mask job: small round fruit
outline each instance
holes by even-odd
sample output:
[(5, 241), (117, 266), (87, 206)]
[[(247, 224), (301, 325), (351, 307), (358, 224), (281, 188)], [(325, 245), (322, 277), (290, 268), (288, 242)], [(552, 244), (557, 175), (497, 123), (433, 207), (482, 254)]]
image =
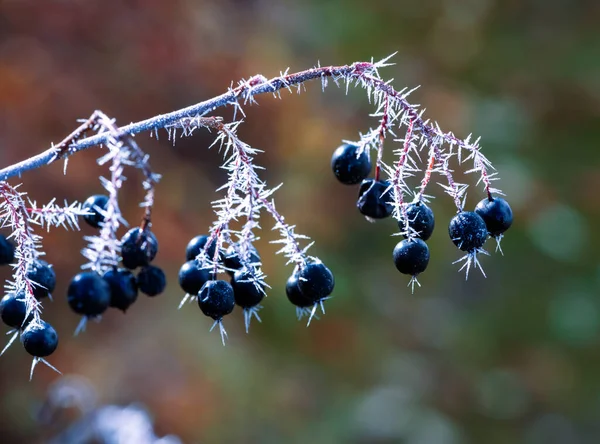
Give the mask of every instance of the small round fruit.
[(7, 265), (13, 262), (14, 258), (15, 248), (13, 243), (8, 240), (4, 235), (0, 235), (0, 265)]
[(72, 280), (68, 288), (67, 296), (68, 304), (75, 313), (85, 316), (92, 317), (102, 314), (108, 308), (111, 301), (111, 290), (108, 282), (95, 272), (88, 271), (77, 274)]
[(286, 285), (286, 293), (289, 300), (292, 304), (296, 306), (301, 308), (305, 308), (313, 306), (315, 302), (303, 295), (299, 288), (298, 283), (298, 276), (296, 273), (288, 278)]
[(488, 236), (488, 231), (484, 220), (475, 212), (462, 211), (452, 218), (449, 225), (449, 235), (455, 245), (462, 251), (471, 252), (475, 251), (483, 246)]
[(137, 284), (140, 291), (149, 296), (155, 296), (160, 294), (166, 289), (166, 278), (165, 274), (161, 268), (150, 265), (141, 269), (137, 276)]
[(332, 272), (321, 262), (306, 263), (301, 269), (298, 270), (298, 285), (300, 292), (314, 303), (318, 302), (332, 293), (335, 284)]
[(245, 270), (238, 270), (234, 275), (231, 281), (231, 285), (234, 293), (235, 303), (242, 308), (252, 308), (259, 304), (265, 296), (264, 288), (261, 284), (255, 285), (252, 274)]
[(363, 180), (367, 178), (371, 170), (371, 164), (368, 152), (365, 148), (358, 156), (358, 146), (351, 144), (343, 144), (334, 151), (331, 162), (332, 169), (336, 177), (341, 183), (349, 185), (354, 185), (359, 183)]
[(220, 321), (224, 316), (230, 314), (233, 310), (235, 306), (235, 299), (232, 286), (228, 282), (221, 280), (210, 280), (204, 284), (198, 296), (198, 304), (204, 315), (210, 317), (216, 321)]
[(26, 274), (27, 278), (33, 283), (33, 293), (35, 298), (39, 300), (47, 296), (54, 291), (56, 284), (56, 275), (51, 265), (45, 261), (40, 259), (35, 259), (30, 263), (28, 264)]
[(4, 296), (0, 302), (0, 319), (9, 327), (20, 329), (24, 328), (33, 318), (33, 312), (27, 318), (27, 306), (25, 300), (25, 296), (22, 292), (17, 296), (11, 293)]
[[(407, 206), (406, 211), (410, 227), (417, 233), (416, 237), (425, 241), (429, 239), (433, 232), (435, 225), (434, 212), (424, 202), (416, 202)], [(397, 222), (400, 230), (404, 230), (405, 226), (403, 220)]]
[(201, 267), (197, 260), (190, 260), (183, 264), (179, 272), (179, 286), (187, 293), (193, 295), (197, 295), (205, 283), (210, 280), (214, 279), (214, 275), (207, 270), (198, 268)]
[(26, 351), (31, 355), (35, 357), (42, 358), (51, 355), (56, 349), (58, 345), (58, 336), (56, 331), (51, 325), (41, 319), (40, 322), (30, 323), (24, 330), (21, 335), (21, 341)]
[(513, 215), (512, 210), (508, 203), (502, 198), (497, 197), (490, 199), (486, 198), (479, 202), (474, 211), (481, 216), (487, 227), (489, 234), (493, 237), (497, 237), (509, 229), (513, 222)]
[(136, 279), (131, 271), (124, 269), (111, 269), (104, 274), (103, 277), (109, 285), (110, 289), (110, 302), (109, 306), (117, 308), (125, 312), (136, 300), (138, 296), (138, 291)]
[(393, 251), (393, 257), (396, 268), (402, 273), (412, 276), (415, 276), (425, 271), (428, 265), (430, 257), (429, 249), (427, 245), (422, 239), (416, 238), (412, 239), (407, 239), (403, 240), (396, 245)]
[(129, 230), (123, 237), (121, 241), (121, 253), (123, 266), (129, 269), (133, 269), (148, 265), (155, 257), (158, 251), (158, 243), (154, 234), (148, 229), (143, 231), (138, 227)]
[(105, 195), (92, 195), (83, 203), (82, 207), (90, 212), (90, 214), (84, 216), (84, 220), (91, 226), (95, 228), (100, 228), (100, 224), (105, 221), (105, 217), (100, 213), (107, 210), (109, 198)]
[[(238, 270), (242, 268), (243, 266), (242, 262), (237, 252), (233, 246), (229, 246), (224, 255), (224, 266), (228, 269), (227, 272), (231, 277)], [(258, 264), (261, 260), (257, 250), (253, 247), (249, 250), (248, 264)]]
[(376, 181), (373, 179), (366, 179), (361, 183), (359, 191), (359, 197), (357, 203), (357, 207), (362, 214), (373, 219), (380, 219), (385, 218), (391, 215), (393, 208), (392, 204), (389, 202), (392, 200), (392, 196), (390, 192), (385, 193), (391, 185), (388, 181)]
[[(198, 235), (190, 240), (186, 248), (186, 259), (187, 261), (195, 259), (200, 253), (200, 252), (205, 246), (210, 236), (204, 235)], [(216, 241), (213, 240), (207, 251), (207, 254), (209, 258), (213, 259), (215, 254), (216, 246)]]

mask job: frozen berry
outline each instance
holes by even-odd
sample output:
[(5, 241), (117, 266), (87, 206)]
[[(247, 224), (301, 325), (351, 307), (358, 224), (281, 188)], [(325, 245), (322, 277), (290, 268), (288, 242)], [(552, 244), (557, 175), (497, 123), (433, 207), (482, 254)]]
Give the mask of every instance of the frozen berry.
[[(198, 235), (190, 240), (186, 248), (186, 259), (187, 261), (195, 259), (199, 255), (201, 250), (203, 250), (210, 236), (204, 235)], [(216, 248), (216, 242), (217, 241), (213, 240), (207, 251), (207, 254), (210, 259), (213, 259), (215, 254)]]
[(0, 234), (0, 265), (8, 265), (14, 261), (14, 257), (15, 249), (13, 243), (6, 239), (6, 237)]
[(68, 304), (75, 313), (85, 316), (92, 317), (100, 315), (108, 308), (111, 301), (111, 291), (109, 283), (99, 275), (97, 273), (88, 271), (77, 274), (72, 280), (68, 288), (67, 296)]
[[(425, 241), (429, 239), (433, 232), (435, 224), (434, 214), (430, 207), (428, 207), (424, 202), (416, 202), (407, 206), (406, 211), (408, 219), (408, 225), (415, 232), (417, 237)], [(398, 221), (398, 225), (401, 230), (405, 230), (405, 225), (403, 220)]]
[(471, 252), (475, 251), (483, 246), (488, 236), (488, 231), (484, 220), (475, 212), (462, 211), (452, 218), (449, 225), (449, 236), (457, 247), (462, 251)]
[(235, 304), (235, 299), (232, 286), (228, 282), (221, 280), (210, 280), (203, 286), (198, 296), (198, 303), (200, 308), (205, 315), (212, 318), (216, 321), (220, 321), (224, 316), (229, 314), (233, 311)]
[[(228, 269), (227, 271), (232, 277), (236, 270), (241, 269), (243, 265), (238, 253), (234, 247), (235, 246), (230, 246), (226, 251), (224, 255), (224, 266)], [(248, 253), (247, 263), (257, 265), (260, 261), (260, 257), (257, 251), (253, 246)]]
[(137, 282), (139, 290), (143, 293), (149, 296), (155, 296), (160, 294), (166, 289), (166, 278), (165, 274), (161, 268), (150, 265), (141, 269), (137, 277)]
[(344, 184), (351, 185), (357, 184), (368, 177), (371, 169), (371, 164), (367, 148), (358, 155), (358, 146), (351, 144), (343, 144), (334, 151), (331, 162), (331, 166), (335, 175), (340, 182)]
[(298, 272), (298, 285), (300, 292), (314, 303), (318, 302), (332, 293), (335, 284), (333, 275), (329, 269), (321, 262), (312, 262), (304, 265)]
[(196, 296), (206, 282), (215, 278), (214, 275), (207, 270), (200, 268), (200, 263), (196, 260), (190, 260), (183, 264), (179, 272), (179, 283), (181, 288), (187, 293)]
[(40, 320), (40, 322), (31, 323), (23, 332), (21, 335), (21, 341), (26, 351), (31, 355), (35, 357), (42, 358), (51, 355), (56, 349), (58, 345), (58, 336), (54, 328), (46, 322)]
[(292, 304), (296, 306), (301, 308), (305, 308), (313, 306), (315, 302), (309, 298), (303, 295), (299, 288), (298, 283), (298, 276), (296, 273), (288, 278), (286, 285), (286, 293), (289, 300)]
[(508, 203), (502, 198), (497, 197), (490, 199), (486, 198), (479, 202), (474, 211), (481, 216), (487, 227), (489, 234), (493, 237), (497, 237), (509, 229), (513, 222), (513, 215), (512, 210)]
[(415, 238), (413, 239), (407, 239), (403, 240), (396, 245), (393, 251), (393, 257), (396, 268), (402, 273), (412, 276), (415, 276), (423, 272), (427, 268), (430, 257), (428, 245), (421, 239)]
[(242, 308), (250, 308), (259, 304), (265, 296), (263, 284), (255, 284), (252, 274), (246, 270), (238, 270), (234, 275), (231, 281), (231, 285), (234, 293), (235, 303)]
[(93, 195), (88, 198), (83, 204), (83, 208), (89, 211), (90, 214), (84, 216), (84, 220), (91, 226), (95, 228), (99, 228), (101, 223), (104, 222), (105, 218), (101, 213), (106, 211), (109, 199), (107, 195)]
[(27, 306), (25, 300), (25, 295), (21, 292), (18, 297), (12, 293), (4, 296), (0, 302), (0, 317), (7, 326), (19, 329), (24, 328), (33, 318), (33, 312), (27, 318)]
[(109, 285), (110, 289), (110, 306), (117, 308), (125, 312), (136, 300), (138, 296), (138, 289), (136, 279), (131, 271), (124, 269), (111, 269), (104, 274), (103, 277)]
[(47, 296), (54, 291), (56, 284), (56, 275), (51, 265), (40, 259), (35, 259), (27, 265), (26, 277), (33, 283), (33, 295), (39, 300)]
[(357, 203), (357, 207), (362, 214), (373, 219), (381, 219), (390, 216), (394, 207), (389, 203), (392, 199), (391, 193), (386, 191), (390, 187), (390, 183), (387, 181), (376, 181), (373, 179), (367, 179), (361, 182), (359, 193), (359, 197)]
[(121, 241), (121, 253), (123, 266), (129, 269), (133, 269), (148, 265), (155, 257), (158, 251), (158, 243), (154, 234), (148, 229), (142, 231), (138, 226), (128, 231), (123, 237)]

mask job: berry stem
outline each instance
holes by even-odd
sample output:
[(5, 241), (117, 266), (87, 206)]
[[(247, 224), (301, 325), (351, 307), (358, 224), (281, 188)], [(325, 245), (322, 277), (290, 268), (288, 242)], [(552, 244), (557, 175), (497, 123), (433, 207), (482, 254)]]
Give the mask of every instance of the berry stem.
[(384, 103), (383, 114), (380, 123), (379, 129), (378, 152), (376, 165), (375, 178), (376, 182), (380, 180), (381, 165), (382, 161), (384, 147), (384, 143), (389, 122), (389, 97), (386, 93)]
[(395, 173), (392, 181), (392, 185), (394, 193), (395, 211), (397, 219), (404, 221), (404, 231), (408, 237), (412, 237), (410, 227), (406, 206), (404, 202), (403, 192), (401, 182), (403, 179), (404, 168), (407, 162), (409, 152), (411, 148), (411, 144), (413, 133), (413, 128), (414, 122), (410, 119), (405, 137), (402, 151), (396, 164)]

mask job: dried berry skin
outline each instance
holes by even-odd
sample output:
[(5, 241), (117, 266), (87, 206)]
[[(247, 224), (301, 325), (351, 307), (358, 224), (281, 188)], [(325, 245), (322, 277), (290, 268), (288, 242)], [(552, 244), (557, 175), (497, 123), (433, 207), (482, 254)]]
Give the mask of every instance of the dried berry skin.
[(117, 308), (125, 312), (136, 300), (138, 296), (138, 289), (136, 279), (131, 271), (124, 269), (113, 269), (106, 272), (103, 277), (105, 281), (109, 284), (110, 290), (110, 302), (109, 306)]
[(14, 294), (7, 294), (0, 301), (0, 319), (9, 327), (20, 329), (24, 328), (33, 318), (33, 313), (30, 313), (26, 321), (27, 307), (25, 300), (25, 295), (21, 293), (17, 296)]
[(296, 306), (301, 308), (305, 308), (313, 306), (315, 302), (303, 295), (298, 285), (298, 276), (296, 273), (288, 278), (286, 285), (286, 293), (289, 300), (292, 304)]
[(133, 269), (149, 265), (156, 255), (158, 251), (158, 243), (154, 234), (148, 229), (142, 231), (138, 226), (128, 231), (123, 237), (121, 241), (121, 253), (123, 266), (129, 269)]
[(396, 268), (402, 273), (412, 276), (416, 276), (426, 270), (430, 259), (430, 255), (428, 245), (421, 239), (415, 238), (413, 239), (407, 239), (403, 240), (396, 245), (393, 251), (393, 257)]
[(26, 351), (32, 356), (42, 358), (51, 355), (56, 349), (58, 345), (58, 336), (55, 330), (51, 325), (44, 321), (40, 321), (40, 323), (30, 323), (21, 334), (21, 341)]
[(462, 251), (471, 252), (475, 251), (483, 246), (488, 236), (488, 231), (484, 220), (475, 212), (462, 211), (452, 218), (449, 225), (449, 235), (454, 244)]
[(510, 205), (503, 198), (497, 197), (490, 199), (486, 198), (479, 202), (474, 211), (481, 216), (485, 222), (489, 233), (492, 237), (496, 237), (502, 234), (509, 229), (513, 222), (513, 214)]
[[(187, 261), (195, 259), (200, 253), (200, 252), (205, 246), (210, 236), (204, 235), (198, 235), (190, 240), (186, 248), (186, 259)], [(216, 243), (217, 242), (213, 241), (207, 251), (209, 258), (213, 259), (215, 254), (216, 248)]]
[[(424, 202), (416, 202), (407, 206), (406, 211), (408, 219), (408, 225), (417, 233), (416, 237), (425, 241), (429, 239), (434, 231), (435, 223), (434, 212)], [(400, 230), (405, 230), (404, 221), (402, 220), (397, 222)]]
[(160, 294), (166, 289), (166, 278), (165, 274), (161, 268), (151, 265), (149, 265), (141, 269), (137, 276), (137, 284), (140, 291), (145, 294), (152, 297)]
[(33, 288), (34, 297), (39, 300), (47, 296), (54, 291), (56, 284), (56, 275), (51, 265), (40, 259), (35, 259), (28, 265), (26, 274), (28, 279), (34, 283)]
[(335, 285), (334, 277), (331, 271), (321, 262), (308, 263), (298, 271), (298, 285), (300, 292), (314, 303), (318, 302), (332, 293)]
[[(243, 267), (242, 262), (238, 254), (233, 246), (229, 246), (224, 255), (224, 266), (231, 270), (227, 270), (227, 273), (233, 276), (235, 272)], [(248, 261), (249, 264), (255, 264), (260, 263), (260, 257), (257, 250), (253, 247), (249, 250)], [(234, 270), (236, 271), (229, 271)]]
[(13, 262), (14, 258), (15, 248), (13, 243), (8, 240), (4, 235), (0, 235), (0, 265), (7, 265)]
[(231, 313), (235, 306), (235, 299), (232, 286), (228, 282), (221, 280), (212, 280), (205, 283), (198, 296), (198, 303), (200, 308), (205, 315), (217, 321), (219, 321), (225, 316)]
[(366, 179), (361, 184), (359, 191), (359, 197), (357, 203), (357, 207), (362, 214), (373, 219), (381, 219), (390, 216), (394, 207), (389, 203), (392, 199), (390, 192), (383, 194), (390, 187), (390, 183), (387, 181), (376, 181), (373, 179)]
[(92, 213), (84, 216), (84, 220), (91, 226), (95, 228), (100, 228), (100, 225), (105, 219), (98, 209), (105, 211), (107, 209), (109, 198), (105, 195), (94, 195), (87, 198), (82, 207)]
[(100, 315), (108, 308), (111, 301), (111, 293), (110, 286), (106, 280), (96, 273), (88, 271), (77, 274), (72, 280), (68, 288), (67, 297), (69, 305), (74, 312), (81, 315), (91, 317)]
[(187, 293), (193, 295), (197, 295), (206, 282), (215, 278), (214, 275), (207, 270), (199, 268), (201, 264), (196, 260), (189, 260), (181, 266), (179, 273), (179, 286)]
[(252, 274), (245, 270), (238, 270), (234, 275), (231, 281), (231, 285), (234, 293), (235, 303), (242, 308), (250, 308), (259, 304), (265, 296), (264, 291), (257, 287), (252, 281), (253, 277)]
[(353, 185), (358, 184), (369, 176), (371, 169), (371, 163), (366, 148), (357, 158), (358, 146), (351, 144), (343, 144), (334, 151), (331, 162), (331, 166), (335, 176), (342, 184)]

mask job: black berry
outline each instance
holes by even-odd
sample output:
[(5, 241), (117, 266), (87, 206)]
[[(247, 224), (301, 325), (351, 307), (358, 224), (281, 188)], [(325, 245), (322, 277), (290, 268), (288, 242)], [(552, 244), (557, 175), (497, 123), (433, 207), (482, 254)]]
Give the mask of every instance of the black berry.
[(462, 251), (471, 252), (475, 251), (483, 246), (488, 236), (488, 231), (485, 222), (477, 213), (473, 212), (462, 211), (452, 218), (449, 225), (449, 233), (450, 237), (456, 246)]
[(264, 289), (261, 284), (256, 285), (252, 282), (253, 278), (252, 274), (246, 270), (238, 270), (234, 275), (231, 281), (231, 285), (234, 293), (235, 303), (242, 308), (251, 308), (259, 304), (265, 296)]
[(390, 192), (386, 192), (390, 186), (389, 181), (376, 181), (373, 179), (367, 179), (361, 182), (359, 193), (359, 197), (357, 203), (357, 207), (362, 214), (373, 219), (381, 219), (387, 217), (392, 213), (393, 207), (389, 202), (392, 200), (392, 196)]
[[(186, 248), (186, 259), (187, 261), (195, 259), (199, 255), (201, 250), (203, 250), (210, 236), (204, 235), (198, 235), (190, 240)], [(206, 253), (210, 259), (214, 259), (216, 248), (216, 242), (217, 241), (213, 240)]]
[(24, 328), (33, 318), (33, 313), (30, 313), (27, 318), (27, 306), (25, 300), (25, 296), (22, 292), (18, 296), (12, 293), (4, 296), (0, 301), (0, 319), (9, 327), (20, 329)]
[(55, 330), (51, 325), (44, 321), (40, 320), (40, 322), (31, 323), (23, 332), (21, 335), (21, 341), (26, 351), (32, 356), (42, 358), (51, 355), (56, 349), (58, 345), (58, 336)]
[(136, 279), (131, 271), (124, 269), (111, 269), (104, 274), (103, 279), (109, 284), (110, 290), (110, 306), (117, 308), (125, 312), (136, 300), (138, 296), (138, 289)]
[(105, 218), (100, 212), (106, 211), (109, 199), (107, 195), (92, 195), (84, 202), (82, 207), (92, 213), (84, 216), (84, 220), (91, 226), (95, 228), (99, 228), (101, 223), (104, 222)]
[(493, 237), (497, 237), (509, 229), (513, 222), (513, 215), (512, 210), (508, 203), (502, 198), (497, 197), (490, 199), (487, 198), (478, 203), (474, 211), (481, 216), (487, 227), (489, 234)]
[(149, 296), (155, 296), (160, 294), (166, 289), (166, 278), (165, 274), (161, 268), (150, 265), (141, 269), (137, 277), (137, 284), (140, 291)]
[[(234, 247), (235, 246), (230, 246), (226, 251), (224, 255), (224, 266), (228, 269), (227, 271), (232, 277), (236, 270), (242, 269), (243, 265), (238, 253)], [(248, 257), (247, 264), (256, 264), (260, 263), (260, 257), (256, 249), (253, 246), (248, 253)]]
[[(408, 219), (408, 226), (418, 234), (415, 236), (425, 241), (429, 239), (433, 232), (435, 224), (434, 214), (430, 207), (428, 207), (424, 202), (416, 202), (407, 206), (406, 211)], [(398, 226), (403, 231), (405, 227), (403, 219), (402, 221), (398, 221)]]
[(213, 274), (204, 269), (200, 269), (200, 263), (196, 260), (190, 260), (183, 264), (179, 272), (179, 286), (187, 293), (193, 295), (197, 295), (206, 282), (215, 278)]
[(212, 318), (216, 321), (220, 321), (224, 316), (230, 314), (233, 310), (235, 306), (235, 299), (232, 286), (228, 282), (221, 280), (212, 280), (205, 283), (198, 296), (198, 303), (200, 308), (205, 315)]
[(312, 263), (306, 264), (298, 271), (298, 288), (303, 295), (314, 303), (318, 302), (332, 293), (335, 284), (333, 275), (329, 269), (321, 262), (316, 262)]
[(359, 147), (352, 144), (343, 144), (334, 151), (331, 162), (332, 169), (336, 177), (341, 183), (349, 185), (357, 184), (369, 176), (371, 168), (371, 164), (367, 150), (363, 150), (357, 157)]
[(14, 261), (14, 257), (15, 249), (13, 243), (8, 240), (4, 235), (0, 235), (0, 265), (8, 265)]
[(428, 265), (430, 257), (429, 249), (427, 245), (422, 239), (416, 238), (412, 239), (407, 239), (403, 240), (396, 245), (393, 251), (393, 257), (396, 268), (402, 273), (412, 276), (415, 276), (425, 271)]
[(315, 303), (314, 301), (303, 295), (299, 288), (298, 283), (298, 276), (296, 273), (288, 278), (286, 285), (286, 293), (289, 300), (292, 304), (296, 306), (302, 308), (312, 307)]
[(97, 273), (88, 271), (77, 274), (72, 280), (68, 288), (67, 296), (68, 304), (75, 313), (85, 316), (92, 317), (100, 315), (108, 308), (111, 301), (111, 291), (109, 283), (99, 275)]
[(47, 296), (54, 291), (56, 284), (56, 275), (51, 265), (40, 259), (35, 259), (30, 263), (28, 264), (26, 274), (27, 278), (33, 283), (33, 295), (39, 300)]
[(121, 253), (123, 266), (129, 269), (133, 269), (148, 265), (155, 257), (158, 251), (158, 243), (154, 234), (148, 229), (142, 231), (138, 226), (128, 231), (121, 240)]

